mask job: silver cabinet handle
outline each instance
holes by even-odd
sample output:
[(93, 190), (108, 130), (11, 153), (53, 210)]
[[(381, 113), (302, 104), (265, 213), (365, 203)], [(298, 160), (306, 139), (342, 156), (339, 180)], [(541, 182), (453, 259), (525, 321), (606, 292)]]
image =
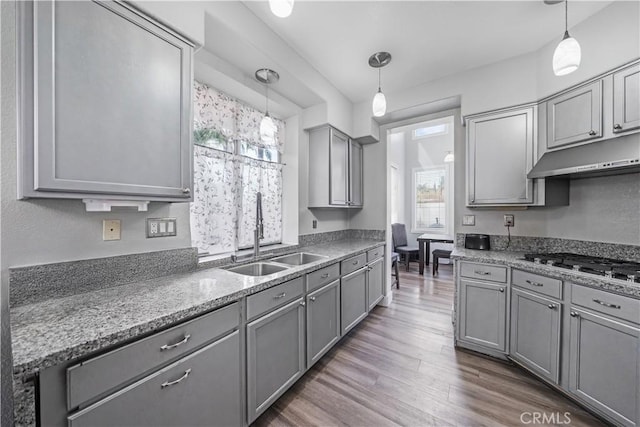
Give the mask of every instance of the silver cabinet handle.
[(622, 128), (623, 127), (619, 124), (614, 124), (613, 129), (616, 130), (621, 130)]
[(322, 275), (321, 278), (325, 279), (329, 277), (329, 273), (326, 273)]
[(506, 288), (501, 288), (500, 287), (499, 292), (504, 293), (505, 289)]
[(580, 317), (579, 313), (575, 312), (570, 312), (570, 316), (573, 317)]
[(273, 298), (276, 299), (280, 299), (285, 297), (286, 295), (286, 293), (284, 292), (274, 296)]
[(305, 301), (300, 301), (300, 306), (306, 306), (306, 305)]
[(165, 382), (161, 384), (161, 388), (165, 388), (179, 383), (187, 378), (191, 372), (191, 368), (190, 368), (186, 370), (183, 376), (176, 380), (168, 382), (165, 381)]
[(170, 345), (164, 345), (160, 347), (160, 349), (161, 351), (168, 350), (175, 348), (183, 344), (187, 343), (191, 336), (188, 334), (184, 336), (184, 337), (182, 340), (174, 344)]
[(479, 275), (491, 275), (491, 272), (485, 271), (475, 270), (474, 272)]
[(309, 296), (310, 301), (314, 302), (315, 300), (316, 302), (316, 298), (315, 296), (311, 296), (310, 298)]
[(377, 251), (374, 255), (374, 257), (377, 257), (379, 254)]
[(526, 280), (526, 284), (527, 283), (530, 285), (540, 287), (544, 286), (544, 284), (538, 282), (534, 282), (530, 280)]
[(598, 299), (593, 299), (593, 302), (611, 308), (617, 309), (621, 309), (621, 307), (620, 305), (612, 304), (602, 301)]
[(189, 194), (191, 192), (190, 188), (183, 188), (182, 191), (182, 193), (187, 194)]
[(353, 261), (352, 265), (358, 265), (359, 261), (360, 260), (355, 260), (357, 261)]
[(590, 132), (589, 130), (589, 135), (591, 136), (595, 136), (597, 132), (595, 130), (591, 130)]
[(550, 309), (555, 309), (556, 307), (556, 305), (554, 304), (549, 304), (548, 307)]

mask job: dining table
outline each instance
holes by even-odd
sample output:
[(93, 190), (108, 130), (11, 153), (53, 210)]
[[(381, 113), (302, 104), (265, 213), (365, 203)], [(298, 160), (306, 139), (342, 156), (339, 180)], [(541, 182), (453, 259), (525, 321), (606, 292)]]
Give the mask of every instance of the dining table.
[(421, 234), (417, 239), (419, 251), (419, 274), (422, 275), (424, 274), (424, 269), (425, 265), (429, 266), (430, 243), (454, 243), (453, 237), (448, 235), (442, 234), (428, 234)]

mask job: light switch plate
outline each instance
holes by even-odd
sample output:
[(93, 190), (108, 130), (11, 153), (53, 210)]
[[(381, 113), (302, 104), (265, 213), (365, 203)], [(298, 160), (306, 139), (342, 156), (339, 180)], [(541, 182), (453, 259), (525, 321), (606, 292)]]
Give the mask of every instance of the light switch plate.
[(103, 240), (106, 241), (121, 240), (121, 220), (103, 220)]
[(147, 238), (177, 236), (177, 218), (147, 218), (146, 229), (146, 234)]
[(474, 226), (475, 224), (475, 215), (464, 215), (463, 218), (462, 225), (465, 226)]

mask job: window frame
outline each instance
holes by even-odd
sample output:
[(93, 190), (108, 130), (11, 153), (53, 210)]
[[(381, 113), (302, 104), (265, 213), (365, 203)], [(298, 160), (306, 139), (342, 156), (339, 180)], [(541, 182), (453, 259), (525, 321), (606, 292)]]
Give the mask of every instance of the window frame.
[[(454, 200), (453, 202), (454, 193), (453, 195), (454, 176), (453, 163), (443, 163), (434, 165), (416, 168), (412, 168), (412, 186), (411, 190), (412, 194), (411, 217), (411, 233), (416, 234), (424, 234), (445, 235), (449, 236), (453, 234), (453, 227), (454, 215), (453, 208)], [(417, 196), (416, 175), (420, 172), (433, 171), (436, 170), (444, 170), (444, 195), (445, 212), (444, 216), (445, 220), (445, 226), (441, 228), (432, 228), (426, 227), (422, 228), (418, 228), (417, 223)]]

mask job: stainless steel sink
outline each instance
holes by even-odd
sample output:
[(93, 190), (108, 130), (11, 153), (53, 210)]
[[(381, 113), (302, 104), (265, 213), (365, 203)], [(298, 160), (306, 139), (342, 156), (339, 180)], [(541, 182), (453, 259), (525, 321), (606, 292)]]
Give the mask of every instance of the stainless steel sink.
[(255, 263), (247, 264), (236, 267), (226, 269), (235, 273), (244, 275), (249, 276), (264, 276), (282, 271), (287, 269), (290, 267), (260, 262)]
[(274, 262), (290, 265), (296, 265), (294, 266), (302, 265), (321, 260), (325, 259), (328, 257), (309, 253), (301, 252), (299, 253), (295, 253), (271, 259)]

